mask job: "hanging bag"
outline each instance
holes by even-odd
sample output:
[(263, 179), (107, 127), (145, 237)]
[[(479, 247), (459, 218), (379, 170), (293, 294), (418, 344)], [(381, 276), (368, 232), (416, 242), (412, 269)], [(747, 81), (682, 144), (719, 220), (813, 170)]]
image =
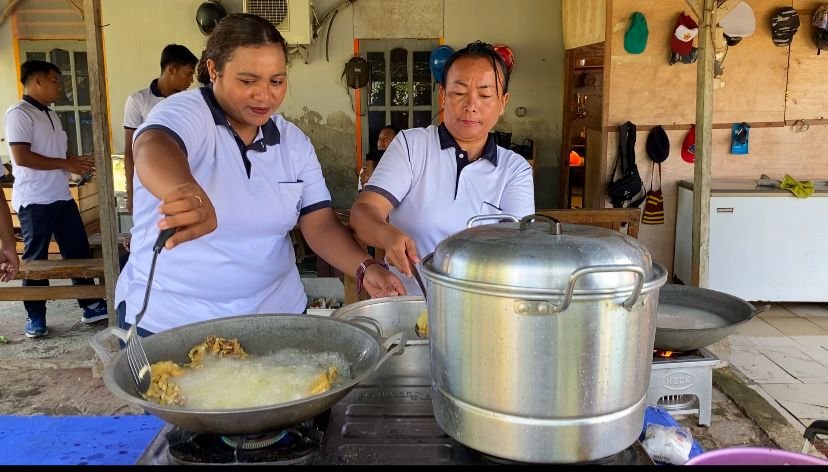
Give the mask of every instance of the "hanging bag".
[[(636, 128), (634, 124), (629, 121), (619, 127), (619, 142), (618, 155), (609, 178), (607, 194), (614, 208), (639, 207), (645, 197), (644, 186), (635, 163), (635, 154)], [(616, 173), (620, 165), (621, 175), (619, 179), (615, 180)]]
[(655, 175), (655, 162), (652, 163), (652, 174), (650, 188), (646, 195), (645, 203), (641, 223), (655, 225), (664, 223), (664, 201), (661, 186), (662, 179), (661, 174), (661, 163), (658, 163), (659, 186), (657, 190), (653, 190), (653, 183)]

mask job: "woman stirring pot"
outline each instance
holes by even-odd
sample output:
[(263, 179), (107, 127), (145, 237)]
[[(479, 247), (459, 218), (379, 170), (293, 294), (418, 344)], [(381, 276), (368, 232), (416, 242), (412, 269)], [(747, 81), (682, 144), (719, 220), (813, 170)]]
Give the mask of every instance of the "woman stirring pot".
[(531, 168), (522, 156), (496, 145), (492, 132), (508, 101), (509, 72), (501, 56), (488, 44), (475, 42), (456, 52), (446, 61), (439, 93), (444, 121), (441, 125), (404, 130), (397, 134), (365, 187), (351, 209), (350, 222), (360, 239), (371, 246), (385, 249), (387, 262), (408, 278), (404, 280), (407, 292), (418, 295), (421, 291), (412, 278), (411, 263), (420, 263), (420, 257), (431, 253), (440, 241), (464, 228), (471, 216), (503, 213), (521, 217), (534, 212), (534, 188)]

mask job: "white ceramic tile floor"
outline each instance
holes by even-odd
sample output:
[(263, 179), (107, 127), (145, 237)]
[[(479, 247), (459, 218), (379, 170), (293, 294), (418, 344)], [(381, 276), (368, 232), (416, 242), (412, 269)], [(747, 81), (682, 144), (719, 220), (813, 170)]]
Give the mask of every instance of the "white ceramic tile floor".
[(828, 304), (814, 303), (785, 303), (774, 305), (767, 311), (737, 329), (736, 333), (709, 348), (713, 352), (749, 379), (751, 386), (777, 408), (796, 428), (801, 430), (815, 419), (828, 419)]

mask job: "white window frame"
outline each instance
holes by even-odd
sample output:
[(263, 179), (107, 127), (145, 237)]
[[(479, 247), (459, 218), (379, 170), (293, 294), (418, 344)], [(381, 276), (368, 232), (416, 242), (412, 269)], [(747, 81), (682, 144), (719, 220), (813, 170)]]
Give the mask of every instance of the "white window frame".
[[(361, 56), (367, 60), (369, 53), (383, 52), (385, 59), (385, 104), (380, 106), (370, 105), (370, 82), (361, 98), (363, 115), (357, 118), (362, 120), (362, 135), (363, 155), (375, 148), (376, 143), (370, 143), (371, 132), (368, 114), (372, 111), (385, 111), (385, 120), (384, 125), (391, 123), (391, 111), (408, 111), (408, 122), (407, 127), (413, 127), (414, 111), (430, 111), (433, 123), (439, 111), (438, 100), (438, 92), (432, 76), (432, 94), (431, 105), (413, 105), (413, 52), (430, 52), (439, 45), (439, 39), (372, 39), (370, 40), (360, 40), (359, 48)], [(405, 105), (391, 106), (391, 91), (390, 54), (392, 50), (397, 48), (405, 48), (408, 53), (408, 71), (409, 103)]]

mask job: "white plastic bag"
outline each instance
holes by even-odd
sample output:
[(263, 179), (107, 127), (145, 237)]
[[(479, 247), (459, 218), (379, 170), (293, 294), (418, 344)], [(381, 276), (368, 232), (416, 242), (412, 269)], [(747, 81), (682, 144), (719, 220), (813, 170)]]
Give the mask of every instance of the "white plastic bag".
[(655, 461), (665, 463), (676, 465), (680, 465), (687, 461), (692, 447), (693, 441), (692, 435), (689, 428), (666, 426), (655, 424), (649, 424), (645, 433), (645, 438), (642, 444), (646, 451)]

